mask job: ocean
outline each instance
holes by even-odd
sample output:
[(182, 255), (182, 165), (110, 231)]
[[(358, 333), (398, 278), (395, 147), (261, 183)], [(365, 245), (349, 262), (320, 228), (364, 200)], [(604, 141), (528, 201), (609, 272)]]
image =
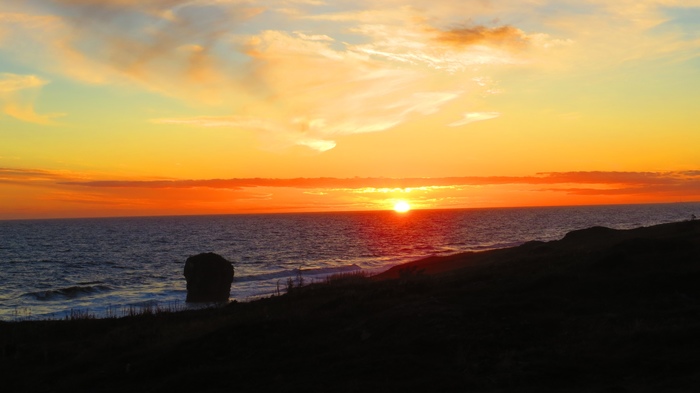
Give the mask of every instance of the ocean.
[(415, 210), (404, 213), (389, 211), (286, 214), (29, 220), (0, 221), (0, 320), (59, 319), (74, 315), (104, 317), (125, 315), (125, 310), (154, 309), (182, 309), (195, 306), (185, 304), (186, 284), (183, 274), (184, 263), (189, 256), (204, 252), (218, 253), (233, 263), (235, 272), (230, 300), (247, 301), (285, 291), (287, 279), (301, 276), (306, 283), (321, 281), (328, 275), (362, 270), (371, 273), (380, 272), (398, 264), (426, 257), (515, 246), (530, 240), (550, 241), (560, 239), (569, 231), (598, 225), (619, 229), (625, 229), (690, 219), (692, 215), (700, 216), (700, 203), (672, 204), (474, 209), (454, 210)]

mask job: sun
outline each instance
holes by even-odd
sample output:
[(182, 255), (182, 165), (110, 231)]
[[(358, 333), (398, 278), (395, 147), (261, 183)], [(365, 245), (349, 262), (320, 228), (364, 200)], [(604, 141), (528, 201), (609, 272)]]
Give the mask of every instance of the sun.
[(394, 210), (399, 213), (404, 213), (410, 210), (410, 205), (405, 201), (401, 200), (396, 202), (394, 206)]

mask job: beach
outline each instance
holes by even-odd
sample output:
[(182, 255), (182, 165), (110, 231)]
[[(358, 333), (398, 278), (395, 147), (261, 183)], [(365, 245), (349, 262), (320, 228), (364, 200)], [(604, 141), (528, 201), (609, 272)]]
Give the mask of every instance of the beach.
[(289, 293), (207, 310), (153, 313), (119, 318), (10, 322), (0, 322), (4, 392), (44, 392), (288, 391), (351, 392), (355, 391), (586, 392), (692, 392), (700, 383), (700, 221), (693, 220), (620, 231), (597, 227), (570, 232), (560, 240), (528, 242), (517, 247), (431, 258), (395, 267), (380, 275), (342, 274), (317, 283), (293, 289)]

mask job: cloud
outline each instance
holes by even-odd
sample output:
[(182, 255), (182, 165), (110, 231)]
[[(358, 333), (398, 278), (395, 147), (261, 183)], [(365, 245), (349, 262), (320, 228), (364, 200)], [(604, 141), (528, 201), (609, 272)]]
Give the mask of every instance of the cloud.
[[(156, 119), (162, 124), (246, 128), (257, 132), (266, 148), (278, 149), (293, 146), (305, 146), (317, 151), (327, 151), (335, 146), (340, 136), (383, 131), (404, 124), (414, 118), (439, 112), (445, 105), (469, 94), (476, 94), (489, 89), (473, 83), (473, 73), (464, 73), (466, 66), (477, 64), (509, 64), (517, 61), (502, 44), (506, 36), (518, 33), (509, 27), (472, 28), (482, 36), (477, 45), (459, 46), (449, 40), (449, 34), (466, 36), (466, 31), (446, 31), (431, 27), (416, 11), (406, 8), (390, 11), (366, 11), (377, 16), (372, 23), (353, 21), (347, 30), (338, 27), (316, 28), (325, 20), (307, 18), (320, 2), (267, 1), (262, 7), (248, 1), (180, 0), (145, 2), (126, 0), (89, 1), (85, 0), (27, 1), (33, 7), (19, 8), (9, 46), (29, 63), (46, 65), (49, 70), (89, 83), (131, 85), (183, 100), (200, 108), (202, 104), (215, 107), (218, 114), (228, 107), (231, 114), (218, 120), (206, 115), (190, 118)], [(284, 18), (289, 30), (276, 29), (275, 18)], [(459, 70), (465, 74), (445, 80), (440, 74)], [(296, 16), (280, 13), (281, 8), (297, 9)], [(49, 20), (38, 20), (39, 11), (52, 14)], [(37, 49), (30, 52), (22, 50), (27, 44)], [(349, 30), (354, 38), (346, 42)]]
[(5, 114), (21, 121), (29, 122), (47, 125), (52, 124), (54, 118), (62, 116), (61, 114), (38, 114), (34, 108), (36, 99), (42, 87), (49, 83), (49, 82), (35, 75), (21, 75), (9, 73), (0, 73), (0, 106)]
[(529, 61), (521, 50), (526, 48), (529, 41), (528, 36), (520, 30), (510, 26), (489, 27), (480, 25), (443, 30), (430, 25), (424, 18), (409, 12), (402, 22), (393, 24), (382, 23), (362, 24), (352, 28), (354, 32), (371, 38), (371, 42), (352, 46), (353, 50), (372, 56), (410, 65), (421, 65), (453, 74), (464, 71), (474, 66), (497, 65), (518, 65), (525, 64)]
[[(180, 99), (201, 112), (200, 120), (214, 113), (240, 118), (233, 127), (257, 131), (266, 147), (277, 148), (299, 145), (323, 152), (333, 147), (343, 135), (384, 131), (440, 111), (457, 101), (467, 106), (496, 91), (473, 80), (488, 80), (501, 67), (550, 67), (554, 65), (597, 67), (661, 53), (692, 56), (699, 43), (680, 39), (678, 34), (656, 34), (649, 31), (664, 20), (664, 7), (690, 5), (679, 0), (606, 2), (601, 0), (578, 1), (561, 8), (556, 2), (536, 0), (463, 3), (459, 1), (396, 0), (343, 2), (271, 0), (260, 2), (241, 0), (173, 0), (151, 1), (123, 0), (29, 0), (0, 5), (0, 45), (14, 57), (45, 71), (89, 83), (129, 86)], [(464, 119), (449, 124), (455, 126), (487, 118), (491, 112), (476, 112), (467, 107)], [(173, 118), (169, 124), (209, 125), (203, 121)], [(15, 116), (42, 121), (41, 117), (15, 109)]]
[(448, 124), (448, 126), (455, 127), (462, 126), (473, 122), (487, 120), (499, 117), (501, 113), (497, 112), (472, 112), (468, 113), (465, 113), (463, 119)]
[(501, 46), (505, 45), (519, 47), (524, 46), (528, 44), (529, 38), (523, 31), (512, 26), (507, 25), (494, 27), (480, 26), (475, 26), (455, 28), (447, 30), (435, 30), (435, 41), (459, 47), (463, 47), (473, 45), (494, 45)]
[[(275, 144), (280, 144), (284, 147), (295, 145), (305, 146), (313, 150), (322, 152), (334, 148), (336, 145), (334, 141), (315, 138), (303, 132), (295, 133), (294, 130), (300, 128), (293, 124), (286, 126), (277, 122), (260, 118), (236, 116), (229, 116), (227, 117), (205, 117), (183, 118), (170, 118), (152, 119), (151, 122), (158, 124), (168, 124), (210, 128), (214, 128), (218, 127), (227, 128), (255, 130), (262, 133), (275, 140)], [(304, 126), (307, 129), (320, 127), (312, 122)], [(305, 121), (302, 119), (297, 122)]]
[(34, 75), (21, 75), (6, 73), (0, 73), (0, 93), (5, 94), (13, 93), (25, 89), (41, 87), (49, 83)]
[[(530, 176), (475, 176), (432, 178), (304, 178), (282, 179), (258, 178), (234, 179), (184, 180), (163, 180), (127, 181), (108, 180), (62, 182), (65, 185), (84, 187), (109, 188), (145, 188), (168, 189), (188, 188), (241, 189), (259, 187), (313, 189), (344, 189), (348, 190), (369, 189), (404, 189), (457, 187), (466, 186), (497, 186), (502, 185), (565, 186), (561, 188), (541, 188), (542, 191), (553, 191), (578, 194), (599, 195), (615, 194), (624, 195), (631, 195), (643, 192), (651, 194), (663, 193), (667, 194), (680, 193), (697, 195), (700, 199), (700, 171), (660, 172), (561, 172), (543, 173)], [(569, 187), (573, 184), (596, 186), (587, 188), (577, 187)]]
[(316, 34), (308, 35), (302, 32), (297, 31), (296, 30), (295, 35), (302, 39), (306, 40), (315, 41), (327, 41), (331, 42), (335, 41), (334, 39), (327, 35), (323, 34)]
[(37, 169), (19, 168), (4, 168), (0, 167), (0, 184), (10, 185), (15, 186), (44, 187), (54, 188), (58, 186), (60, 188), (61, 183), (79, 182), (89, 180), (86, 176), (64, 171), (57, 171)]
[[(6, 39), (5, 46), (29, 63), (43, 65), (50, 71), (89, 83), (130, 85), (189, 101), (217, 104), (231, 99), (230, 90), (241, 90), (241, 78), (236, 77), (235, 69), (241, 67), (242, 59), (229, 55), (236, 50), (230, 42), (230, 36), (239, 24), (262, 12), (263, 8), (236, 1), (191, 1), (177, 0), (153, 2), (119, 0), (99, 1), (67, 0), (29, 1), (24, 13), (15, 13), (11, 36)], [(30, 13), (52, 13), (51, 21), (39, 24), (36, 16)]]
[(427, 76), (419, 70), (403, 69), (388, 67), (352, 50), (334, 49), (332, 41), (306, 38), (277, 31), (266, 31), (261, 34), (249, 37), (246, 43), (246, 52), (252, 59), (260, 91), (269, 92), (268, 97), (248, 107), (249, 115), (243, 116), (154, 119), (159, 123), (245, 128), (262, 131), (262, 137), (270, 145), (278, 147), (302, 145), (322, 152), (334, 147), (336, 138), (345, 135), (383, 131), (405, 122), (412, 116), (434, 114), (445, 104), (458, 98), (463, 92), (424, 83)]
[[(155, 120), (160, 123), (219, 126), (247, 127), (264, 131), (264, 139), (280, 147), (299, 145), (322, 151), (332, 148), (339, 136), (387, 130), (410, 121), (413, 117), (437, 113), (447, 104), (467, 94), (492, 92), (484, 81), (490, 78), (475, 78), (471, 72), (464, 72), (468, 65), (498, 64), (515, 62), (507, 49), (495, 47), (520, 33), (509, 27), (491, 29), (474, 27), (474, 34), (481, 34), (481, 39), (473, 39), (480, 45), (459, 46), (452, 42), (441, 44), (439, 38), (450, 33), (431, 28), (423, 21), (416, 22), (417, 15), (409, 10), (398, 17), (390, 18), (394, 24), (358, 25), (351, 30), (369, 39), (369, 44), (339, 43), (330, 36), (297, 32), (291, 34), (271, 29), (249, 37), (244, 43), (246, 53), (252, 60), (251, 65), (255, 72), (256, 87), (265, 94), (265, 99), (247, 107), (247, 115), (231, 121), (230, 117), (215, 119), (208, 117)], [(444, 80), (440, 75), (441, 71), (455, 72), (460, 70), (465, 73)], [(396, 67), (396, 62), (408, 65)], [(451, 33), (466, 35), (464, 31)]]
[(474, 207), (527, 205), (545, 202), (557, 205), (571, 204), (700, 201), (700, 170), (669, 172), (562, 172), (542, 173), (529, 176), (473, 176), (430, 178), (310, 178), (154, 179), (112, 179), (96, 174), (21, 168), (0, 168), (0, 182), (8, 192), (0, 194), (0, 216), (14, 218), (61, 216), (80, 216), (233, 213), (250, 212), (347, 210), (388, 208), (387, 201), (400, 196), (408, 197), (420, 207)]

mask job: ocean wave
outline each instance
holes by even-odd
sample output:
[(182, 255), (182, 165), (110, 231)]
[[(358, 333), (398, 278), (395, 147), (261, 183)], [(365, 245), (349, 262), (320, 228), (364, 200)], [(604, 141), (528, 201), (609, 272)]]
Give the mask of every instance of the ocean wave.
[(502, 242), (504, 243), (499, 243), (480, 245), (465, 248), (469, 251), (485, 251), (489, 250), (507, 248), (516, 247), (524, 243), (522, 242)]
[(97, 285), (79, 285), (56, 289), (43, 291), (30, 292), (23, 295), (23, 297), (28, 297), (33, 298), (36, 300), (45, 301), (69, 299), (112, 290), (112, 288), (103, 284), (99, 284)]
[(322, 276), (353, 271), (362, 270), (362, 268), (355, 264), (350, 265), (345, 265), (333, 267), (321, 268), (299, 269), (290, 269), (273, 272), (254, 275), (235, 277), (233, 282), (263, 281), (297, 276), (300, 272), (302, 276), (316, 276), (320, 275)]
[(82, 286), (93, 285), (106, 284), (102, 281), (87, 281), (85, 282), (78, 282), (77, 285)]

